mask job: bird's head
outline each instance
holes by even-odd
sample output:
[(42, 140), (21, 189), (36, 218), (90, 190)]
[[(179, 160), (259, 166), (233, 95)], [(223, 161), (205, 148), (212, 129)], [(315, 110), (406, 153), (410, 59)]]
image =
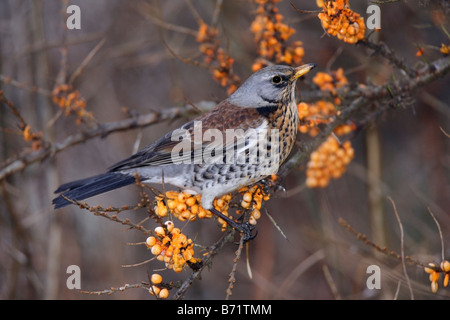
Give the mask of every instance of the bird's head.
[(295, 84), (298, 78), (309, 72), (317, 64), (311, 63), (297, 67), (293, 67), (282, 65), (275, 65), (266, 67), (256, 72), (247, 79), (227, 100), (232, 104), (243, 107), (263, 107), (276, 105), (284, 100), (294, 100), (295, 94)]

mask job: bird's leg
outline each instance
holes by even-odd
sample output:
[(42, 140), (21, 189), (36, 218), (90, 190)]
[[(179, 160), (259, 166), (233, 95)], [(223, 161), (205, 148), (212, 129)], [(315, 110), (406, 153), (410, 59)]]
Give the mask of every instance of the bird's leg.
[(235, 229), (243, 233), (244, 235), (244, 242), (246, 242), (255, 238), (257, 234), (256, 232), (255, 235), (252, 235), (252, 230), (255, 228), (247, 222), (243, 223), (239, 223), (233, 220), (226, 216), (215, 208), (211, 208), (210, 210), (212, 213), (226, 221), (227, 223)]

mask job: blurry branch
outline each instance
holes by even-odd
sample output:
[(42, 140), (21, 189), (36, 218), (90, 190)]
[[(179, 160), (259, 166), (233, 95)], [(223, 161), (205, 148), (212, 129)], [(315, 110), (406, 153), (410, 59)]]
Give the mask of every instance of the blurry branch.
[[(383, 247), (369, 240), (366, 235), (359, 232), (352, 227), (347, 221), (342, 218), (339, 218), (338, 223), (346, 229), (351, 233), (356, 236), (357, 239), (363, 241), (367, 245), (372, 247), (376, 250), (386, 255), (391, 256), (399, 260), (402, 260), (402, 256), (394, 251), (389, 251), (387, 247), (383, 246)], [(403, 257), (404, 261), (420, 267), (426, 267), (426, 264), (416, 260), (407, 255)]]
[(0, 81), (6, 84), (9, 84), (20, 89), (24, 89), (29, 91), (38, 93), (44, 96), (48, 96), (49, 97), (51, 96), (51, 92), (48, 90), (40, 88), (36, 86), (31, 86), (26, 83), (21, 83), (16, 80), (15, 80), (8, 76), (2, 75), (0, 73)]
[(439, 234), (441, 243), (441, 258), (443, 262), (445, 259), (445, 253), (444, 240), (442, 230), (439, 222), (438, 221), (430, 208), (428, 208), (428, 211), (431, 216), (433, 219), (438, 229)]
[(373, 54), (380, 54), (400, 69), (404, 71), (409, 77), (415, 77), (417, 73), (416, 71), (410, 68), (405, 64), (403, 59), (399, 57), (383, 42), (375, 43), (371, 41), (366, 39), (366, 40), (358, 42), (358, 44), (361, 44), (373, 50)]
[(134, 117), (119, 121), (101, 124), (94, 128), (79, 132), (67, 137), (61, 142), (53, 144), (45, 143), (39, 150), (33, 151), (25, 151), (14, 157), (5, 161), (0, 168), (0, 181), (11, 175), (24, 169), (29, 165), (36, 162), (44, 160), (70, 147), (87, 141), (94, 138), (99, 137), (104, 138), (112, 133), (138, 128), (142, 128), (166, 120), (170, 120), (185, 115), (191, 111), (191, 107), (184, 107), (182, 108), (172, 108), (159, 112), (151, 112), (147, 114)]
[(105, 44), (106, 40), (104, 37), (88, 54), (79, 66), (70, 77), (68, 84), (72, 84), (75, 80), (82, 72), (87, 65), (103, 46)]
[(408, 275), (406, 268), (405, 260), (404, 247), (404, 235), (403, 226), (398, 213), (395, 203), (392, 198), (388, 196), (388, 198), (391, 203), (393, 207), (394, 213), (398, 222), (400, 230), (401, 251), (401, 258), (402, 266), (404, 274), (410, 293), (411, 300), (414, 300), (414, 296), (409, 276)]

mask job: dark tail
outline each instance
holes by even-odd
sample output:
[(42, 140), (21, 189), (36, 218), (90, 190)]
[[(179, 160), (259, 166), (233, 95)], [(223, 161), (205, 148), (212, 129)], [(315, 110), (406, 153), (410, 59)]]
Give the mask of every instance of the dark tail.
[(72, 203), (62, 197), (62, 195), (69, 199), (77, 201), (82, 200), (131, 184), (135, 182), (134, 176), (115, 172), (107, 172), (109, 173), (102, 174), (88, 178), (75, 181), (61, 185), (54, 193), (63, 193), (51, 201), (53, 202), (55, 209), (62, 208)]

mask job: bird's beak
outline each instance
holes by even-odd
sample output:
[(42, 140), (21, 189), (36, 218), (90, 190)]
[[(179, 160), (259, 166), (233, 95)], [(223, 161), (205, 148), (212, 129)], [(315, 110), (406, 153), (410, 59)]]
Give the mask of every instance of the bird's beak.
[(295, 71), (295, 72), (290, 79), (291, 81), (295, 81), (296, 80), (307, 73), (312, 69), (318, 65), (314, 63), (310, 63), (298, 67), (294, 69)]

